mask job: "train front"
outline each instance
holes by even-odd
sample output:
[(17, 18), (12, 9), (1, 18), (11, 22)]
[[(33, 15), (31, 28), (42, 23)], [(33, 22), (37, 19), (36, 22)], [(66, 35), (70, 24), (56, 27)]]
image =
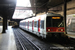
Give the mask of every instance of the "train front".
[(65, 32), (63, 19), (65, 19), (60, 15), (49, 15), (51, 16), (47, 16), (46, 19), (46, 28), (47, 36), (54, 37), (61, 37), (66, 36)]

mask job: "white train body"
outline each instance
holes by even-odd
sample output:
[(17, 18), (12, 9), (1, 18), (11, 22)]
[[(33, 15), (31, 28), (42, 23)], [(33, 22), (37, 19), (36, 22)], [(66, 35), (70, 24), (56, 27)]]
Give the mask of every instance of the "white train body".
[[(53, 33), (53, 36), (58, 35), (59, 34), (59, 36), (65, 35), (65, 30), (64, 30), (64, 26), (61, 27), (57, 27), (57, 26), (56, 27), (50, 26), (50, 27), (47, 27), (48, 24), (47, 23), (53, 23), (49, 21), (49, 19), (48, 19), (48, 21), (47, 21), (47, 18), (50, 18), (50, 20), (56, 20), (57, 21), (57, 20), (60, 20), (60, 22), (58, 22), (60, 26), (60, 23), (64, 20), (62, 19), (63, 18), (61, 15), (58, 15), (58, 14), (43, 14), (43, 15), (39, 15), (40, 16), (32, 17), (32, 18), (30, 18), (20, 21), (20, 28), (24, 29), (25, 30), (29, 31), (29, 32), (32, 32), (33, 34), (36, 34), (37, 36), (41, 36), (41, 37), (46, 38), (48, 34), (48, 36), (52, 36)], [(58, 18), (59, 17), (60, 19), (52, 19), (52, 17)], [(53, 24), (55, 23), (55, 22)], [(60, 31), (59, 30), (60, 29)], [(61, 20), (62, 19), (62, 20)], [(23, 24), (22, 24), (23, 23)]]

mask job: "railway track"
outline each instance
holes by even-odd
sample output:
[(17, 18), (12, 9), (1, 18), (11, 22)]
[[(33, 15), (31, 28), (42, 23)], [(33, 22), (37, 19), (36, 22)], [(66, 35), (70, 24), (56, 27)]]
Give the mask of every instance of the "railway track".
[[(39, 49), (36, 49), (36, 50), (53, 50), (53, 47), (60, 50), (64, 50), (67, 49), (67, 50), (71, 50), (72, 49), (73, 50), (75, 45), (74, 45), (75, 43), (74, 43), (74, 40), (70, 40), (72, 42), (68, 44), (65, 43), (63, 43), (63, 41), (59, 41), (59, 39), (55, 41), (55, 40), (52, 43), (51, 40), (50, 41), (40, 41), (40, 39), (38, 40), (39, 39), (26, 33), (20, 29), (14, 29), (14, 32), (16, 32), (15, 34), (17, 35), (16, 37), (18, 36), (20, 38), (20, 36), (24, 36), (26, 39), (30, 39), (28, 41), (30, 41), (29, 43), (32, 43), (33, 44), (32, 47), (34, 47), (35, 48), (34, 46), (36, 46), (36, 48), (39, 48)], [(17, 35), (18, 33), (20, 33), (20, 35)], [(23, 43), (26, 46), (26, 44)], [(35, 49), (32, 49), (32, 50), (35, 50)], [(35, 40), (34, 42), (33, 40)], [(22, 44), (20, 44), (21, 46)], [(58, 43), (61, 42), (61, 43)], [(37, 44), (35, 45), (35, 44)], [(38, 45), (36, 46), (36, 45)], [(37, 46), (39, 46), (37, 47)], [(23, 39), (23, 38), (22, 39)], [(33, 39), (33, 40), (32, 39)], [(31, 40), (31, 41), (30, 41)], [(21, 43), (21, 42), (20, 43)], [(33, 45), (34, 45), (34, 46)], [(29, 47), (29, 46), (28, 46)], [(22, 47), (23, 48), (23, 47)], [(24, 47), (25, 48), (25, 47)], [(41, 48), (41, 49), (40, 49)], [(29, 49), (28, 50), (29, 50)]]
[[(44, 45), (48, 47), (42, 48), (41, 50), (53, 50), (53, 47), (55, 47), (56, 49), (59, 49), (59, 50), (64, 50), (64, 46), (63, 45), (57, 44), (56, 43), (50, 42), (47, 41), (47, 43), (45, 41), (46, 41), (46, 40), (42, 42), (45, 42)], [(21, 29), (17, 29), (22, 32), (21, 33), (24, 33)], [(54, 45), (54, 46), (51, 46), (51, 45)], [(65, 48), (69, 50), (68, 48)], [(23, 34), (24, 36), (25, 34)], [(48, 45), (47, 45), (48, 44)], [(61, 49), (62, 48), (62, 49)]]
[(22, 31), (21, 33), (18, 29), (13, 29), (15, 36), (17, 39), (20, 45), (21, 45), (19, 49), (22, 48), (22, 50), (42, 50), (40, 48), (35, 45), (35, 44), (30, 41), (22, 34), (21, 35)]

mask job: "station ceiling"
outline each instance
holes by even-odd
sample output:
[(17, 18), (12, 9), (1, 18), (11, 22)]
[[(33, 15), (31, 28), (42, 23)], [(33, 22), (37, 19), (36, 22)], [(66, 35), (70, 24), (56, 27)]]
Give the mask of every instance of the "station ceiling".
[[(53, 7), (55, 7), (59, 5), (64, 3), (64, 0), (34, 0), (34, 5), (32, 1), (33, 0), (31, 0), (32, 6), (32, 7), (36, 7), (36, 11), (33, 11), (37, 13), (36, 14), (40, 12), (49, 11), (47, 10)], [(67, 0), (67, 2), (70, 1), (72, 0)]]
[(6, 18), (6, 15), (8, 19), (12, 18), (12, 16), (14, 12), (16, 4), (16, 0), (0, 0), (0, 16), (3, 16), (1, 17), (5, 16)]
[[(9, 18), (7, 19), (11, 19), (14, 12), (15, 8), (16, 7), (16, 9), (21, 10), (31, 10), (29, 9), (33, 10), (33, 12), (37, 14), (37, 13), (46, 11), (51, 8), (61, 4), (64, 3), (64, 0), (30, 0), (31, 4), (31, 7), (17, 7), (16, 6), (16, 0), (0, 0), (0, 14), (1, 16), (5, 15)], [(70, 1), (72, 0), (68, 0), (66, 1)]]

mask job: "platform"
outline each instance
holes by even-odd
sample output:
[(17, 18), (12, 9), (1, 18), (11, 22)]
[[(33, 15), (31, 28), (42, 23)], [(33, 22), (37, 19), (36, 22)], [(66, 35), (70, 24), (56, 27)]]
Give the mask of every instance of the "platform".
[(15, 40), (12, 28), (10, 27), (12, 26), (8, 26), (8, 30), (7, 28), (6, 33), (1, 33), (2, 31), (2, 26), (0, 26), (0, 50), (17, 50)]
[(75, 39), (75, 32), (67, 32), (67, 36), (69, 36), (71, 38)]

